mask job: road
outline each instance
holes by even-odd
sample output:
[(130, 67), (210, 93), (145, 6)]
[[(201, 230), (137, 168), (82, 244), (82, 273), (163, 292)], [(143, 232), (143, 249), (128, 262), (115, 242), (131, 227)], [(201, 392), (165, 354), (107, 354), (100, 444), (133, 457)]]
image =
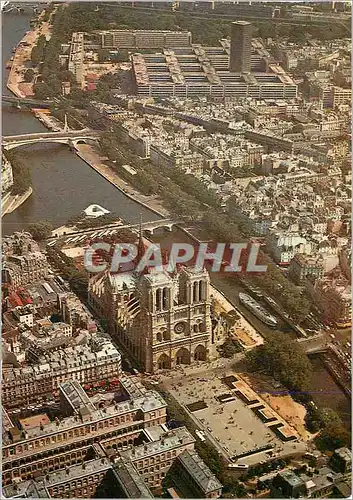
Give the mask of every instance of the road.
[(206, 13), (180, 10), (174, 11), (170, 9), (164, 9), (160, 8), (156, 9), (147, 7), (134, 6), (134, 7), (120, 5), (120, 8), (125, 9), (145, 12), (159, 14), (159, 13), (178, 14), (202, 20), (227, 20), (232, 21), (235, 19), (239, 19), (257, 22), (273, 22), (279, 24), (285, 24), (301, 26), (309, 25), (314, 26), (320, 26), (327, 25), (330, 23), (335, 22), (339, 24), (349, 32), (349, 25), (346, 26), (342, 21), (342, 19), (335, 19), (335, 16), (330, 17), (330, 19), (325, 18), (321, 20), (319, 19), (312, 20), (306, 19), (295, 19), (288, 17), (283, 18), (277, 17), (264, 17), (240, 15), (236, 13), (227, 14), (210, 12)]

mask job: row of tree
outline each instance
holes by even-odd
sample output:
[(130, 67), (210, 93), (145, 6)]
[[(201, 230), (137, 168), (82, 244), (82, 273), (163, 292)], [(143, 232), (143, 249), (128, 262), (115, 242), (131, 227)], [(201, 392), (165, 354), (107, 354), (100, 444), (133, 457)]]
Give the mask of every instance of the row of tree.
[[(205, 197), (205, 188), (200, 181), (194, 180), (192, 185), (200, 187), (195, 191), (185, 188), (187, 181), (183, 176), (186, 176), (180, 170), (176, 176), (171, 170), (166, 172), (154, 167), (149, 163), (142, 160), (120, 143), (117, 149), (118, 138), (115, 133), (107, 132), (99, 141), (104, 152), (113, 163), (111, 167), (116, 168), (116, 164), (120, 166), (125, 163), (132, 164), (136, 171), (136, 175), (130, 177), (130, 181), (133, 185), (147, 195), (158, 195), (164, 200), (167, 206), (176, 216), (195, 220), (200, 216)], [(121, 168), (117, 171), (121, 174)], [(170, 178), (173, 175), (173, 180)]]
[(69, 282), (71, 288), (81, 299), (85, 300), (87, 299), (88, 283), (88, 273), (84, 269), (80, 270), (76, 268), (75, 263), (73, 259), (67, 256), (62, 252), (56, 248), (47, 246), (46, 251), (49, 262), (53, 267), (55, 269), (59, 270), (59, 272), (63, 277), (63, 278)]
[(278, 380), (289, 389), (293, 397), (307, 406), (306, 425), (310, 432), (319, 432), (315, 442), (322, 451), (331, 450), (344, 446), (350, 446), (350, 434), (335, 411), (329, 408), (323, 409), (318, 408), (312, 401), (309, 389), (312, 378), (312, 366), (307, 356), (302, 350), (300, 345), (279, 332), (275, 332), (264, 344), (246, 353), (246, 360), (247, 366), (250, 371), (266, 373)]
[[(163, 170), (136, 156), (121, 143), (114, 132), (106, 132), (101, 139), (101, 145), (104, 152), (110, 159), (117, 162), (111, 166), (115, 168), (127, 163), (132, 164), (138, 173), (127, 180), (146, 195), (158, 195), (164, 200), (171, 212), (180, 217), (185, 217), (191, 220), (202, 220), (206, 230), (215, 241), (230, 243), (245, 242), (251, 234), (249, 227), (235, 216), (231, 208), (227, 213), (222, 213), (217, 196), (211, 191), (201, 181), (177, 168)], [(288, 311), (295, 322), (299, 323), (307, 316), (310, 310), (311, 304), (307, 297), (301, 294), (294, 284), (287, 279), (267, 254), (260, 252), (258, 264), (267, 264), (267, 272), (260, 275), (252, 275), (251, 280), (268, 294), (273, 297)], [(120, 167), (118, 171), (120, 176), (123, 171)]]
[(332, 451), (338, 448), (347, 446), (350, 447), (350, 434), (343, 424), (341, 418), (335, 411), (330, 408), (319, 408), (311, 402), (307, 407), (307, 413), (305, 419), (306, 425), (309, 431), (318, 434), (316, 438), (316, 443), (319, 449), (325, 451), (327, 450)]
[(13, 185), (11, 191), (12, 195), (20, 195), (26, 192), (32, 183), (31, 174), (28, 164), (27, 164), (23, 153), (16, 153), (13, 151), (6, 152), (6, 156), (12, 166), (13, 178)]
[(308, 390), (312, 375), (312, 368), (309, 360), (299, 344), (280, 332), (275, 332), (268, 337), (266, 343), (246, 352), (246, 360), (249, 371), (261, 371), (273, 377), (284, 385), (295, 394), (302, 393)]
[(32, 48), (31, 55), (31, 61), (33, 65), (33, 66), (37, 66), (44, 61), (44, 52), (46, 44), (46, 39), (45, 35), (40, 35), (35, 46)]

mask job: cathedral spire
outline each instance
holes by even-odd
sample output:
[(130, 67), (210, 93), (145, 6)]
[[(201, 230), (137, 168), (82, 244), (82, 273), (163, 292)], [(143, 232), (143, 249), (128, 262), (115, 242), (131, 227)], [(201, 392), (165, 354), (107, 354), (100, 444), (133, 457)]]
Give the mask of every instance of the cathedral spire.
[(142, 213), (140, 213), (139, 233), (138, 248), (138, 250), (136, 258), (136, 263), (138, 264), (143, 257), (145, 249), (143, 239), (142, 219)]

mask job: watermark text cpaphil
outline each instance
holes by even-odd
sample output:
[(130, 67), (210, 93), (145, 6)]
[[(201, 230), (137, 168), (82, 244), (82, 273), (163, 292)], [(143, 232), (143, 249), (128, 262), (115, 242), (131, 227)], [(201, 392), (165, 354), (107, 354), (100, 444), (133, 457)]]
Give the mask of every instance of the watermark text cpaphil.
[(160, 245), (152, 243), (146, 246), (141, 251), (141, 246), (130, 243), (116, 243), (112, 244), (102, 241), (91, 244), (84, 252), (84, 265), (86, 270), (91, 273), (99, 273), (106, 271), (113, 273), (122, 272), (128, 268), (138, 273), (148, 269), (153, 269), (158, 272), (165, 271), (173, 273), (180, 265), (192, 266), (199, 270), (205, 268), (213, 272), (238, 273), (266, 273), (267, 265), (259, 262), (260, 248), (259, 243), (212, 243), (201, 243), (197, 245), (186, 243), (173, 243), (168, 252), (162, 249)]

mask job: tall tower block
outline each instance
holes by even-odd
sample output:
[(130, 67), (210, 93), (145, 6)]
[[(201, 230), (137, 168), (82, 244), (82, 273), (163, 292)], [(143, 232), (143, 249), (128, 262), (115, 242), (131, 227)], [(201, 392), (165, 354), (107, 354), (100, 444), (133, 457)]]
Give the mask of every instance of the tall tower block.
[(230, 62), (230, 66), (229, 68), (231, 72), (244, 73), (250, 73), (251, 69), (251, 52), (252, 30), (252, 24), (246, 21), (237, 21), (232, 23), (231, 28)]

